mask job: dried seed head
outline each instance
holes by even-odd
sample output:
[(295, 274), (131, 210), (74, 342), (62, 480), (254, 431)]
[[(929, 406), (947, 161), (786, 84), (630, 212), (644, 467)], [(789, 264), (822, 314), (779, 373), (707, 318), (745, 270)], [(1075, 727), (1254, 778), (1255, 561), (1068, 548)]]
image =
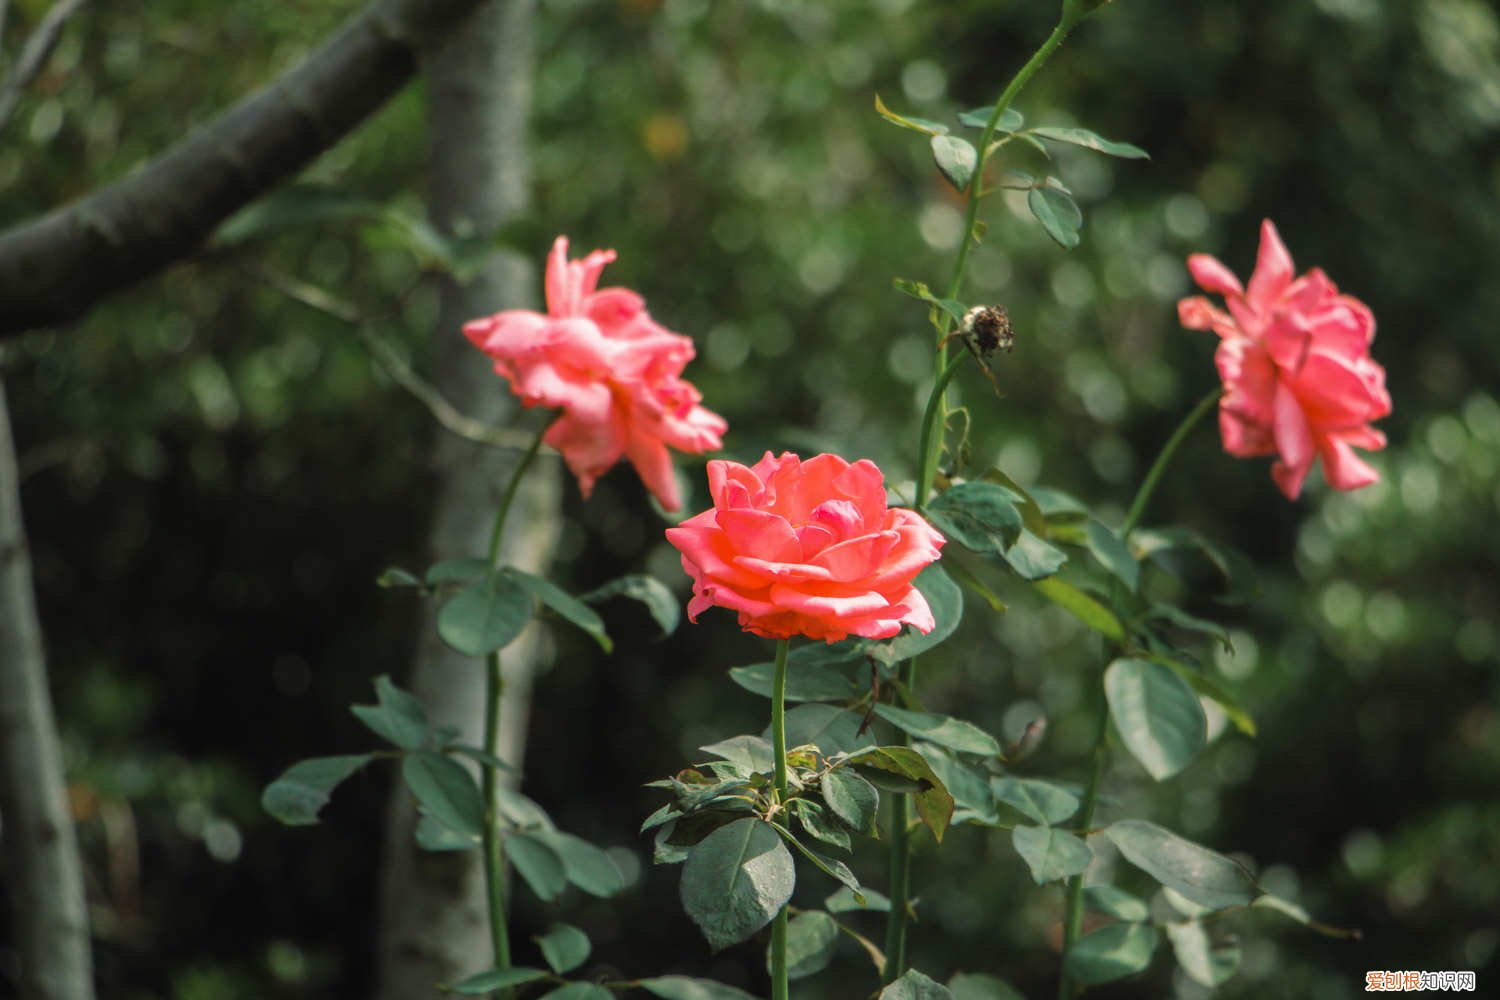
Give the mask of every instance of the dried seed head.
[(975, 306), (965, 314), (961, 329), (963, 335), (973, 350), (982, 358), (986, 358), (998, 350), (1011, 351), (1014, 343), (1014, 332), (1006, 309), (1002, 306)]

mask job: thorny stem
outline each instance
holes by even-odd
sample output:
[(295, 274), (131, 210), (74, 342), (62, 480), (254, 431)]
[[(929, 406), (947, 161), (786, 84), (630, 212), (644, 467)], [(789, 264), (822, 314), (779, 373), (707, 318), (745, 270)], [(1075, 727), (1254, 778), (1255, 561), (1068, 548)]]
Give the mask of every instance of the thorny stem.
[[(784, 703), (789, 640), (781, 639), (777, 645), (773, 682), (771, 724), (774, 765), (774, 782), (778, 805), (784, 805), (788, 797)], [(771, 957), (772, 1000), (788, 1000), (787, 941), (788, 913), (784, 904), (772, 922)]]
[(1220, 399), (1223, 393), (1222, 388), (1217, 388), (1202, 398), (1183, 420), (1163, 447), (1147, 474), (1128, 511), (1121, 534), (1126, 539), (1137, 526), (1158, 483), (1179, 447), (1196, 425)]

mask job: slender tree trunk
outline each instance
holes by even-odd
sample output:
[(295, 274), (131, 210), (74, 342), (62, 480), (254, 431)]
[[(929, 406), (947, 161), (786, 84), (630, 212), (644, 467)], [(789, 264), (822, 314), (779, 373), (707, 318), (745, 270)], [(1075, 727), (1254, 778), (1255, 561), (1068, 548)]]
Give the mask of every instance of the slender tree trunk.
[[(524, 208), (529, 184), (525, 136), (531, 101), (530, 0), (486, 0), (470, 23), (429, 55), (430, 213), (435, 224), (451, 233), (483, 233), (495, 228)], [(414, 804), (403, 788), (397, 788), (390, 805), (382, 884), (379, 997), (383, 1000), (409, 1000), (439, 996), (433, 985), (490, 967), (491, 960), (481, 861), (478, 852), (433, 854), (419, 850), (413, 841)], [(510, 394), (491, 366), (459, 333), (464, 320), (535, 302), (536, 272), (527, 262), (501, 255), (469, 284), (445, 283), (436, 340), (434, 377), (439, 389), (463, 410), (499, 423), (516, 412)], [(434, 557), (483, 556), (500, 493), (520, 453), (486, 449), (443, 433), (433, 454), (437, 502), (431, 538)], [(429, 613), (419, 645), (411, 685), (437, 723), (459, 726), (472, 743), (479, 743), (483, 717), (484, 663), (451, 652), (437, 639)], [(558, 487), (554, 464), (544, 461), (529, 473), (509, 520), (502, 550), (505, 561), (534, 571), (542, 568), (555, 542)], [(505, 651), (505, 685), (501, 711), (502, 757), (517, 766), (521, 763), (537, 637), (531, 629)]]
[(3, 388), (0, 384), (0, 835), (3, 839), (14, 941), (20, 958), (19, 996), (25, 1000), (92, 1000), (93, 990), (89, 933), (80, 859), (68, 806), (59, 741), (47, 683), (42, 639), (35, 607), (29, 558), (22, 517), (14, 450)]

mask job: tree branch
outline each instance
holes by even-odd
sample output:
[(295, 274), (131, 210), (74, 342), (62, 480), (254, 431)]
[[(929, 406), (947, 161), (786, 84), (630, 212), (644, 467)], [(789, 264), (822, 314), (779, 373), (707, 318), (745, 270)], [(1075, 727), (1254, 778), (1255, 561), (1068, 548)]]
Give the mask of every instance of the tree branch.
[(89, 932), (81, 863), (68, 805), (60, 745), (50, 698), (19, 496), (14, 453), (3, 389), (0, 385), (0, 811), (15, 947), (20, 959), (19, 996), (41, 1000), (92, 1000), (93, 990)]
[[(0, 132), (7, 125), (21, 94), (35, 79), (41, 71), (60, 38), (67, 20), (89, 0), (57, 0), (27, 40), (12, 71), (0, 86)], [(0, 32), (4, 32), (5, 6), (0, 2)]]
[(79, 318), (112, 291), (144, 278), (197, 251), (220, 222), (294, 174), (335, 143), (404, 86), (418, 69), (418, 53), (457, 28), (481, 0), (373, 0), (291, 71), (182, 140), (138, 172), (82, 200), (0, 235), (0, 338)]

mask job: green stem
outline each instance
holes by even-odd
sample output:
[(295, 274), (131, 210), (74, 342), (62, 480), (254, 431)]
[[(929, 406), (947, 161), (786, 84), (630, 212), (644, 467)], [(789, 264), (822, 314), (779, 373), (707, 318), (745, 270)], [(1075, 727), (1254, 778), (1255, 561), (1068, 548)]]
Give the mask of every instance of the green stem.
[(488, 559), (492, 569), (496, 565), (500, 552), (504, 525), (519, 489), (520, 482), (539, 451), (548, 427), (543, 427), (536, 435), (516, 466), (504, 493), (491, 531), (488, 554)]
[[(902, 794), (893, 794), (891, 800), (889, 885), (890, 907), (887, 918), (885, 945), (886, 963), (883, 972), (883, 982), (889, 984), (901, 976), (906, 967), (907, 921), (910, 895), (910, 849), (908, 799)], [(917, 661), (913, 657), (902, 664), (900, 674), (901, 683), (910, 691), (914, 686), (917, 678)], [(912, 741), (908, 734), (904, 741), (909, 745)]]
[(920, 434), (921, 447), (916, 495), (914, 504), (918, 512), (924, 510), (935, 476), (937, 459), (941, 452), (943, 434), (942, 425), (938, 418), (939, 411), (944, 408), (945, 391), (964, 359), (964, 355), (958, 354), (940, 373), (929, 396), (923, 415)]
[[(483, 839), (485, 872), (491, 936), (495, 968), (508, 969), (511, 965), (505, 897), (505, 858), (500, 826), (499, 795), (499, 774), (495, 767), (484, 765), (482, 769), (482, 790), (487, 813)], [(484, 749), (492, 755), (498, 754), (499, 720), (503, 682), (501, 657), (498, 651), (487, 656)], [(510, 996), (507, 989), (502, 996)]]
[[(966, 194), (966, 205), (962, 240), (946, 293), (948, 300), (956, 299), (961, 288), (970, 252), (975, 241), (974, 232), (982, 194), (983, 179), (991, 141), (1001, 119), (1029, 80), (1061, 45), (1071, 30), (1084, 18), (1074, 11), (1072, 4), (1065, 4), (1062, 17), (1049, 36), (1006, 86), (995, 105), (977, 146), (977, 160)], [(939, 322), (938, 341), (934, 371), (940, 374), (949, 368), (945, 339), (951, 328), (952, 317), (943, 311)], [(935, 469), (941, 446), (941, 436), (931, 439), (924, 435), (922, 463)], [(939, 401), (942, 423), (946, 425), (946, 398)], [(918, 508), (925, 504), (926, 494), (922, 491), (917, 498)]]
[[(773, 682), (771, 724), (774, 765), (774, 781), (778, 805), (783, 805), (788, 799), (784, 702), (789, 639), (781, 639), (777, 645)], [(788, 909), (784, 904), (772, 923), (771, 958), (772, 1000), (788, 1000), (787, 941)]]
[[(1109, 716), (1107, 702), (1100, 698), (1093, 744), (1091, 769), (1082, 805), (1078, 817), (1078, 835), (1085, 838), (1092, 825), (1098, 797), (1099, 786), (1108, 755), (1107, 739)], [(1079, 992), (1067, 968), (1067, 957), (1080, 935), (1082, 922), (1083, 872), (1071, 877), (1067, 882), (1062, 959), (1062, 972), (1057, 1000), (1071, 1000)]]
[(1179, 425), (1160, 452), (1135, 496), (1127, 514), (1122, 530), (1122, 537), (1127, 537), (1136, 528), (1154, 491), (1171, 460), (1182, 443), (1200, 420), (1209, 412), (1222, 396), (1223, 388), (1217, 388), (1202, 398)]
[[(500, 820), (500, 777), (496, 768), (485, 764), (481, 769), (483, 798), (486, 808), (486, 819), (483, 835), (483, 853), (491, 936), (495, 969), (509, 969), (511, 964), (505, 892), (505, 855)], [(546, 427), (537, 434), (514, 468), (504, 493), (491, 530), (488, 557), (492, 572), (497, 568), (505, 523), (519, 489), (521, 481), (540, 449)], [(499, 756), (500, 709), (504, 683), (501, 654), (498, 650), (486, 656), (486, 693), (483, 749), (492, 756)], [(512, 997), (512, 991), (506, 989), (499, 994), (504, 998)]]

